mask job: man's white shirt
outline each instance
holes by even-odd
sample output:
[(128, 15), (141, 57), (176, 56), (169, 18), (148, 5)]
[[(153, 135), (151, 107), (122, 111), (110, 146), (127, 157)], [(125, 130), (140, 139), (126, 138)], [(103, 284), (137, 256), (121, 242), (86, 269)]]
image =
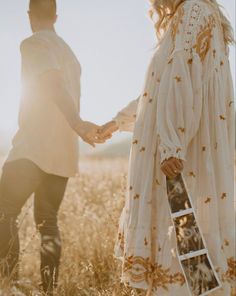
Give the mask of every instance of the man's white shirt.
[(44, 30), (33, 34), (31, 37), (24, 40), (21, 45), (22, 65), (22, 93), (19, 117), (19, 128), (13, 140), (13, 146), (9, 154), (7, 161), (11, 161), (19, 159), (28, 159), (32, 161), (44, 171), (48, 173), (66, 177), (73, 177), (78, 171), (78, 136), (73, 130), (55, 103), (47, 98), (40, 97), (34, 86), (40, 75), (52, 70), (59, 70), (64, 80), (66, 88), (71, 97), (74, 101), (78, 112), (80, 111), (80, 84), (81, 68), (77, 59), (70, 48), (55, 32)]

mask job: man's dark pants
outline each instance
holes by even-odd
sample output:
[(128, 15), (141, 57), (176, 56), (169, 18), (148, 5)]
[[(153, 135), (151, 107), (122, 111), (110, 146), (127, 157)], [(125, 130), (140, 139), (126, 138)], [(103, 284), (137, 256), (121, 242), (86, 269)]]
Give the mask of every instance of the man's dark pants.
[(29, 160), (25, 159), (21, 159), (11, 162), (6, 162), (3, 168), (2, 176), (0, 182), (0, 271), (3, 277), (7, 277), (18, 278), (19, 243), (18, 230), (16, 220), (28, 198), (34, 193), (34, 216), (36, 224), (41, 236), (41, 248), (40, 252), (41, 260), (41, 271), (42, 283), (44, 291), (52, 292), (53, 286), (57, 284), (59, 263), (61, 252), (61, 243), (57, 220), (58, 211), (64, 195), (68, 179), (63, 177), (45, 173), (39, 167)]

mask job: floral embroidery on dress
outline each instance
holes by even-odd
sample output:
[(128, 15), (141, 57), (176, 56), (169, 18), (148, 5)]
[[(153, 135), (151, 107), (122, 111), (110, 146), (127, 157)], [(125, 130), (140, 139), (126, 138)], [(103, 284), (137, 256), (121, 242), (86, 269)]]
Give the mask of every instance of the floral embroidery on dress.
[(156, 183), (158, 186), (161, 185), (161, 184), (158, 179), (156, 179)]
[(140, 197), (139, 193), (138, 195), (137, 193), (134, 197), (134, 199), (139, 199)]
[(211, 202), (211, 198), (209, 197), (204, 201), (206, 204)]
[(221, 198), (221, 199), (225, 199), (227, 197), (227, 193), (222, 193)]
[[(204, 231), (211, 231), (216, 233), (208, 243), (213, 254), (218, 252), (222, 255), (216, 261), (219, 279), (224, 278), (232, 287), (235, 276), (236, 264), (233, 258), (228, 260), (228, 268), (226, 264), (227, 257), (232, 257), (233, 242), (230, 229), (227, 230), (228, 237), (224, 235), (224, 230), (232, 219), (233, 208), (227, 207), (233, 198), (231, 192), (227, 192), (227, 186), (233, 178), (232, 167), (225, 162), (221, 162), (229, 152), (223, 149), (222, 143), (227, 143), (228, 133), (209, 133), (209, 138), (205, 136), (209, 132), (207, 124), (196, 126), (200, 132), (195, 134), (198, 145), (194, 153), (190, 153), (186, 144), (192, 133), (192, 123), (202, 122), (190, 116), (182, 116), (182, 104), (199, 119), (209, 122), (216, 128), (220, 124), (229, 129), (234, 107), (233, 92), (228, 85), (222, 88), (222, 92), (216, 93), (214, 87), (210, 87), (208, 92), (202, 92), (203, 86), (202, 80), (209, 71), (214, 71), (214, 76), (224, 74), (223, 84), (230, 79), (228, 60), (223, 55), (219, 40), (220, 29), (215, 15), (198, 1), (185, 1), (186, 5), (179, 7), (171, 22), (166, 41), (161, 44), (160, 56), (152, 61), (141, 97), (142, 103), (139, 107), (138, 123), (134, 131), (129, 180), (128, 193), (126, 199), (126, 204), (120, 224), (120, 235), (117, 243), (116, 256), (122, 259), (123, 282), (129, 282), (130, 286), (148, 290), (160, 288), (170, 290), (175, 283), (181, 285), (185, 283), (185, 279), (180, 269), (176, 270), (169, 258), (175, 254), (175, 241), (169, 240), (164, 248), (160, 243), (158, 236), (166, 235), (169, 231), (169, 209), (159, 202), (165, 195), (166, 185), (165, 178), (160, 170), (160, 163), (171, 156), (177, 156), (186, 160), (188, 164), (185, 174), (187, 184), (190, 188), (196, 184), (196, 191), (192, 193), (194, 202), (200, 198), (199, 211), (203, 210), (203, 215), (198, 216)], [(225, 107), (224, 112), (217, 109), (213, 112), (200, 112), (202, 107), (198, 100), (207, 101)], [(212, 159), (223, 168), (216, 174), (209, 174), (209, 168), (214, 167)], [(217, 185), (219, 172), (221, 192), (216, 188), (209, 189), (209, 181)], [(219, 206), (219, 214), (227, 208), (227, 215), (223, 215), (221, 220), (215, 213), (215, 206)], [(162, 124), (173, 119), (174, 132), (170, 131), (168, 124)], [(164, 213), (160, 218), (155, 210), (156, 206)], [(225, 178), (224, 174), (226, 166), (232, 172)], [(174, 105), (165, 102), (175, 102), (178, 108), (168, 109)], [(164, 258), (166, 264), (161, 265), (159, 258)], [(174, 112), (174, 117), (168, 117), (166, 111), (170, 114)], [(208, 81), (215, 83), (211, 74)], [(190, 141), (189, 148), (192, 149), (194, 141)], [(217, 235), (219, 230), (221, 245), (218, 244), (219, 239)], [(149, 218), (143, 220), (142, 212)], [(142, 224), (136, 225), (137, 217)], [(191, 95), (191, 100), (182, 100)], [(209, 158), (209, 153), (214, 155), (214, 159)], [(173, 45), (177, 55), (172, 51)], [(208, 67), (208, 59), (212, 68)], [(176, 141), (176, 133), (180, 141)], [(212, 219), (218, 223), (210, 223)], [(142, 174), (143, 170), (149, 174)], [(141, 186), (140, 179), (145, 186)], [(132, 116), (136, 111), (132, 110)], [(141, 225), (142, 231), (138, 230)]]
[(146, 149), (147, 148), (143, 147), (140, 149), (140, 152), (144, 152)]
[(201, 60), (203, 62), (210, 48), (211, 41), (212, 35), (212, 31), (215, 26), (215, 18), (211, 15), (207, 18), (209, 19), (205, 19), (206, 24), (200, 26), (200, 30), (196, 38), (196, 44), (192, 47), (195, 48), (195, 49)]
[(180, 284), (181, 286), (185, 284), (185, 279), (183, 274), (179, 272), (174, 274), (170, 274), (169, 268), (165, 269), (159, 264), (152, 264), (149, 258), (145, 258), (137, 256), (131, 256), (125, 259), (123, 267), (125, 273), (129, 274), (130, 280), (136, 282), (140, 282), (145, 281), (148, 283), (153, 282), (153, 288), (161, 287), (168, 291), (168, 285), (176, 283)]
[(194, 177), (195, 179), (196, 176), (194, 172), (192, 170), (190, 173), (189, 171), (189, 176)]
[(179, 25), (183, 23), (183, 18), (185, 14), (184, 7), (182, 6), (180, 6), (175, 15), (172, 22), (171, 27), (171, 33), (173, 44), (175, 44), (176, 38), (176, 36), (179, 32)]
[(185, 132), (185, 128), (181, 127), (179, 127), (178, 130), (180, 130), (183, 134)]
[(230, 283), (231, 282), (235, 282), (236, 278), (236, 259), (235, 261), (233, 257), (231, 257), (227, 259), (228, 266), (228, 270), (222, 275), (222, 281), (226, 282), (226, 281)]
[(219, 116), (221, 120), (226, 120), (226, 117), (222, 115)]
[(144, 239), (144, 245), (147, 246), (148, 245), (148, 241), (146, 237)]
[(217, 50), (213, 49), (213, 56), (215, 59), (216, 55), (216, 51)]
[(178, 83), (182, 81), (180, 80), (182, 80), (180, 76), (175, 76), (174, 78)]

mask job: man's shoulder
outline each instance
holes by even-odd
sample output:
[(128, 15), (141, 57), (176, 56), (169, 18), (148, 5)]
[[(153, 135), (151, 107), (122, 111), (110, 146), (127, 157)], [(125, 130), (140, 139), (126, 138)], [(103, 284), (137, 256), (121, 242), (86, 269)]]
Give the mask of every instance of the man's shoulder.
[(41, 36), (37, 36), (34, 34), (27, 38), (26, 38), (21, 42), (20, 47), (21, 52), (23, 52), (29, 50), (34, 50), (34, 48), (41, 47), (41, 46), (46, 47), (47, 45), (46, 41), (42, 38), (39, 37)]

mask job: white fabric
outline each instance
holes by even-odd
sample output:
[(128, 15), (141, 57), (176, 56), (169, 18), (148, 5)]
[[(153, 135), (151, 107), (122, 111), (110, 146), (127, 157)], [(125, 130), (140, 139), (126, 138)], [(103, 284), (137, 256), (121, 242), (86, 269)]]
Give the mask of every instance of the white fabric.
[(48, 71), (55, 69), (59, 70), (63, 76), (67, 90), (73, 99), (79, 114), (80, 94), (80, 80), (81, 70), (80, 65), (75, 56), (67, 44), (54, 32), (45, 30), (37, 32), (27, 39), (23, 41), (21, 45), (22, 65), (22, 95), (19, 118), (19, 129), (13, 141), (13, 147), (8, 157), (7, 162), (21, 158), (25, 158), (30, 160), (37, 164), (45, 172), (62, 176), (69, 177), (74, 176), (78, 170), (78, 137), (67, 122), (64, 116), (53, 101), (40, 97), (35, 92), (33, 86), (38, 77)]
[[(189, 295), (176, 254), (176, 240), (170, 217), (166, 189), (166, 179), (160, 168), (160, 162), (171, 157), (184, 159), (184, 168), (183, 175), (192, 198), (195, 211), (214, 265), (223, 283), (223, 288), (210, 295), (230, 296), (230, 290), (235, 278), (234, 223), (234, 103), (232, 81), (228, 56), (228, 48), (224, 43), (222, 31), (218, 13), (205, 1), (190, 0), (185, 2), (179, 7), (163, 40), (153, 57), (148, 69), (144, 91), (139, 100), (134, 102), (119, 113), (115, 119), (122, 130), (135, 126), (129, 168), (129, 189), (120, 221), (119, 233), (115, 251), (117, 256), (123, 260), (122, 281), (134, 287), (155, 290), (154, 295), (185, 296)], [(134, 114), (138, 114), (135, 122)]]

